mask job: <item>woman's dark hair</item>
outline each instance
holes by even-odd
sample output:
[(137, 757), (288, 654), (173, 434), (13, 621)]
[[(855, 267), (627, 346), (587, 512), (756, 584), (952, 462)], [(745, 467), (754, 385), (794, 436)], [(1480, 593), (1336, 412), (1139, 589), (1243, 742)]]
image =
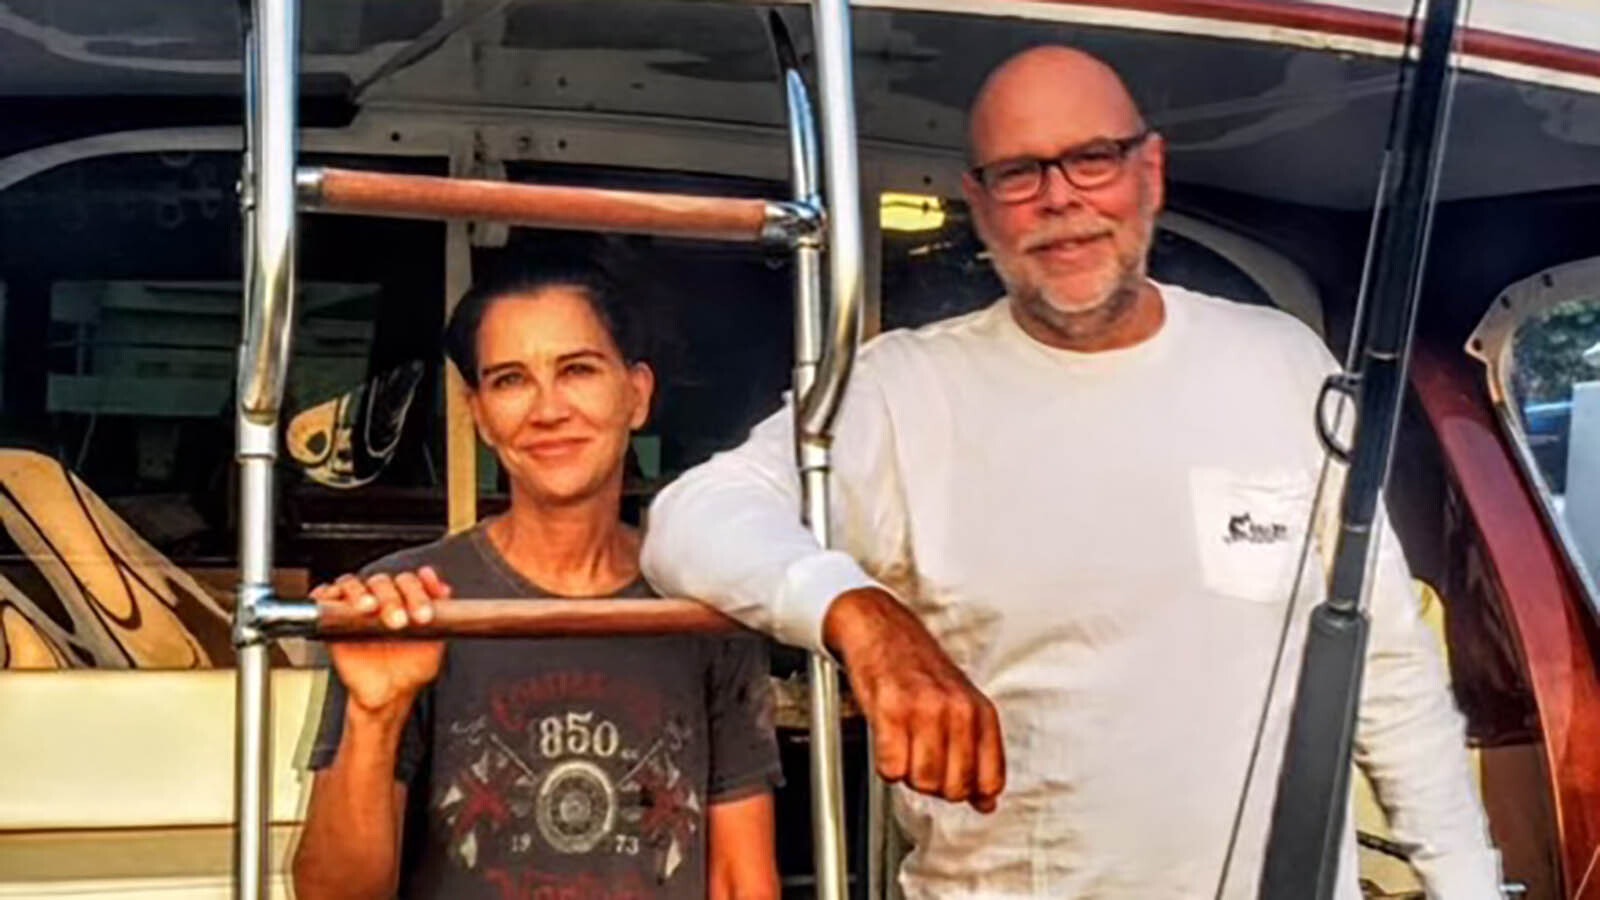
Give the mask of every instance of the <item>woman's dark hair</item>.
[(475, 390), (478, 386), (477, 337), (484, 318), (496, 302), (507, 297), (532, 294), (554, 287), (576, 288), (584, 296), (620, 351), (624, 362), (631, 364), (649, 360), (646, 336), (637, 325), (625, 302), (623, 280), (593, 253), (575, 252), (530, 259), (508, 248), (509, 261), (495, 268), (473, 284), (456, 305), (445, 328), (444, 341), (446, 353), (468, 386)]

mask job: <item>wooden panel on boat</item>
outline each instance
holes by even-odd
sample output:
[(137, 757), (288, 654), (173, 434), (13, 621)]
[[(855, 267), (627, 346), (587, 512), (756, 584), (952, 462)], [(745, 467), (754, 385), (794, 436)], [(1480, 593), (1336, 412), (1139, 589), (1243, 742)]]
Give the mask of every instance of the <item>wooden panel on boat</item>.
[[(234, 674), (231, 670), (189, 671), (72, 671), (0, 672), (0, 760), (0, 833), (19, 830), (228, 825), (233, 818)], [(315, 729), (314, 712), (320, 709), (323, 673), (319, 670), (281, 670), (273, 672), (272, 820), (285, 823), (301, 818), (306, 792), (302, 772)]]
[[(1493, 586), (1501, 602), (1512, 641), (1533, 689), (1560, 841), (1563, 874), (1568, 891), (1575, 890), (1600, 853), (1600, 679), (1595, 668), (1597, 641), (1595, 622), (1559, 548), (1551, 538), (1529, 488), (1502, 437), (1483, 388), (1481, 374), (1466, 361), (1419, 344), (1413, 360), (1411, 378), (1425, 415), (1436, 436), (1473, 528), (1481, 539), (1481, 569), (1474, 576)], [(1600, 897), (1600, 881), (1591, 878), (1585, 896)]]
[[(0, 900), (23, 900), (114, 897), (118, 900), (229, 900), (231, 896), (232, 828), (221, 826), (189, 828), (163, 828), (0, 833)], [(274, 900), (290, 900), (287, 863), (298, 837), (299, 826), (281, 825), (271, 829), (270, 897)]]

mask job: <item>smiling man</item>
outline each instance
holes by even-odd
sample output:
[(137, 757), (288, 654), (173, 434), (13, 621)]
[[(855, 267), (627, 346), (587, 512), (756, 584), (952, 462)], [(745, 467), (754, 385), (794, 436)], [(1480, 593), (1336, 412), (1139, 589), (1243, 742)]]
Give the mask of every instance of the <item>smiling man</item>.
[(1149, 130), (1114, 72), (1083, 55), (1060, 49), (1043, 49), (1021, 55), (992, 75), (972, 109), (968, 148), (975, 164), (962, 185), (994, 264), (1008, 290), (1013, 316), (1028, 335), (1048, 346), (1082, 352), (1097, 352), (1137, 345), (1158, 332), (1165, 317), (1160, 289), (1145, 277), (1146, 258), (1163, 192), (1164, 148), (1161, 137)]
[[(818, 548), (800, 522), (788, 408), (759, 425), (745, 444), (686, 474), (654, 504), (642, 564), (657, 589), (700, 597), (790, 642), (833, 652), (842, 660), (874, 731), (876, 765), (898, 788), (896, 816), (915, 846), (899, 876), (908, 898), (1196, 898), (1216, 895), (1283, 624), (1292, 621), (1283, 673), (1297, 672), (1306, 614), (1323, 592), (1317, 553), (1297, 580), (1323, 456), (1311, 415), (1320, 383), (1336, 365), (1318, 338), (1290, 316), (1150, 281), (1145, 265), (1163, 195), (1164, 149), (1111, 69), (1079, 51), (1047, 46), (1017, 55), (990, 76), (972, 108), (966, 196), (1008, 294), (980, 312), (878, 338), (864, 352), (836, 428), (834, 494), (839, 552)], [(1497, 899), (1497, 865), (1469, 778), (1462, 725), (1396, 543), (1387, 538), (1380, 553), (1357, 753), (1434, 898)], [(1224, 897), (1255, 897), (1293, 680), (1278, 687)], [(1349, 832), (1339, 897), (1359, 897)]]

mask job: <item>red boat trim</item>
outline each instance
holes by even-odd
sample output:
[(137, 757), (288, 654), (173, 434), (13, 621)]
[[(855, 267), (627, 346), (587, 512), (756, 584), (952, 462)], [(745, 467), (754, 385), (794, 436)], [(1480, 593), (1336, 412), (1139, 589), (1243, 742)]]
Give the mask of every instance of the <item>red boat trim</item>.
[[(1048, 3), (1123, 10), (1300, 30), (1402, 45), (1406, 44), (1407, 18), (1398, 15), (1294, 0), (1041, 0)], [(1463, 52), (1473, 57), (1586, 76), (1600, 77), (1600, 51), (1470, 27), (1463, 30)]]
[[(1570, 890), (1582, 878), (1600, 845), (1600, 681), (1595, 668), (1597, 637), (1593, 618), (1559, 547), (1547, 529), (1536, 498), (1515, 462), (1513, 449), (1505, 444), (1480, 376), (1470, 362), (1453, 360), (1435, 349), (1416, 347), (1410, 379), (1486, 553), (1529, 678), (1542, 729), (1547, 770), (1556, 813), (1564, 879)], [(1600, 897), (1600, 884), (1590, 883), (1586, 896)]]

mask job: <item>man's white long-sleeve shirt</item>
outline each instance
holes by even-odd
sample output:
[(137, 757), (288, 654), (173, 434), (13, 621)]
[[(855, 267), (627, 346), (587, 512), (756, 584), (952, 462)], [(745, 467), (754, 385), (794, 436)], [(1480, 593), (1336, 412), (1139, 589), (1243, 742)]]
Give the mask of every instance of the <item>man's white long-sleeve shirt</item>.
[[(1009, 787), (993, 815), (896, 790), (895, 815), (915, 846), (899, 876), (907, 897), (1200, 898), (1214, 894), (1308, 527), (1323, 459), (1313, 422), (1314, 399), (1335, 363), (1315, 334), (1282, 313), (1160, 285), (1166, 317), (1157, 335), (1129, 349), (1089, 354), (1057, 350), (1027, 337), (1006, 302), (925, 328), (884, 334), (863, 351), (838, 421), (833, 453), (833, 519), (838, 550), (821, 550), (798, 521), (799, 493), (787, 407), (759, 425), (745, 444), (685, 474), (652, 505), (644, 552), (645, 574), (662, 591), (703, 598), (788, 643), (820, 650), (822, 617), (833, 598), (851, 588), (881, 583), (905, 602), (1001, 713)], [(1462, 723), (1396, 543), (1381, 544), (1356, 753), (1433, 895), (1448, 900), (1495, 900), (1498, 872), (1468, 771)], [(1307, 617), (1326, 584), (1318, 551), (1308, 559), (1226, 895), (1254, 897)], [(1340, 898), (1357, 898), (1353, 838), (1347, 833)]]

